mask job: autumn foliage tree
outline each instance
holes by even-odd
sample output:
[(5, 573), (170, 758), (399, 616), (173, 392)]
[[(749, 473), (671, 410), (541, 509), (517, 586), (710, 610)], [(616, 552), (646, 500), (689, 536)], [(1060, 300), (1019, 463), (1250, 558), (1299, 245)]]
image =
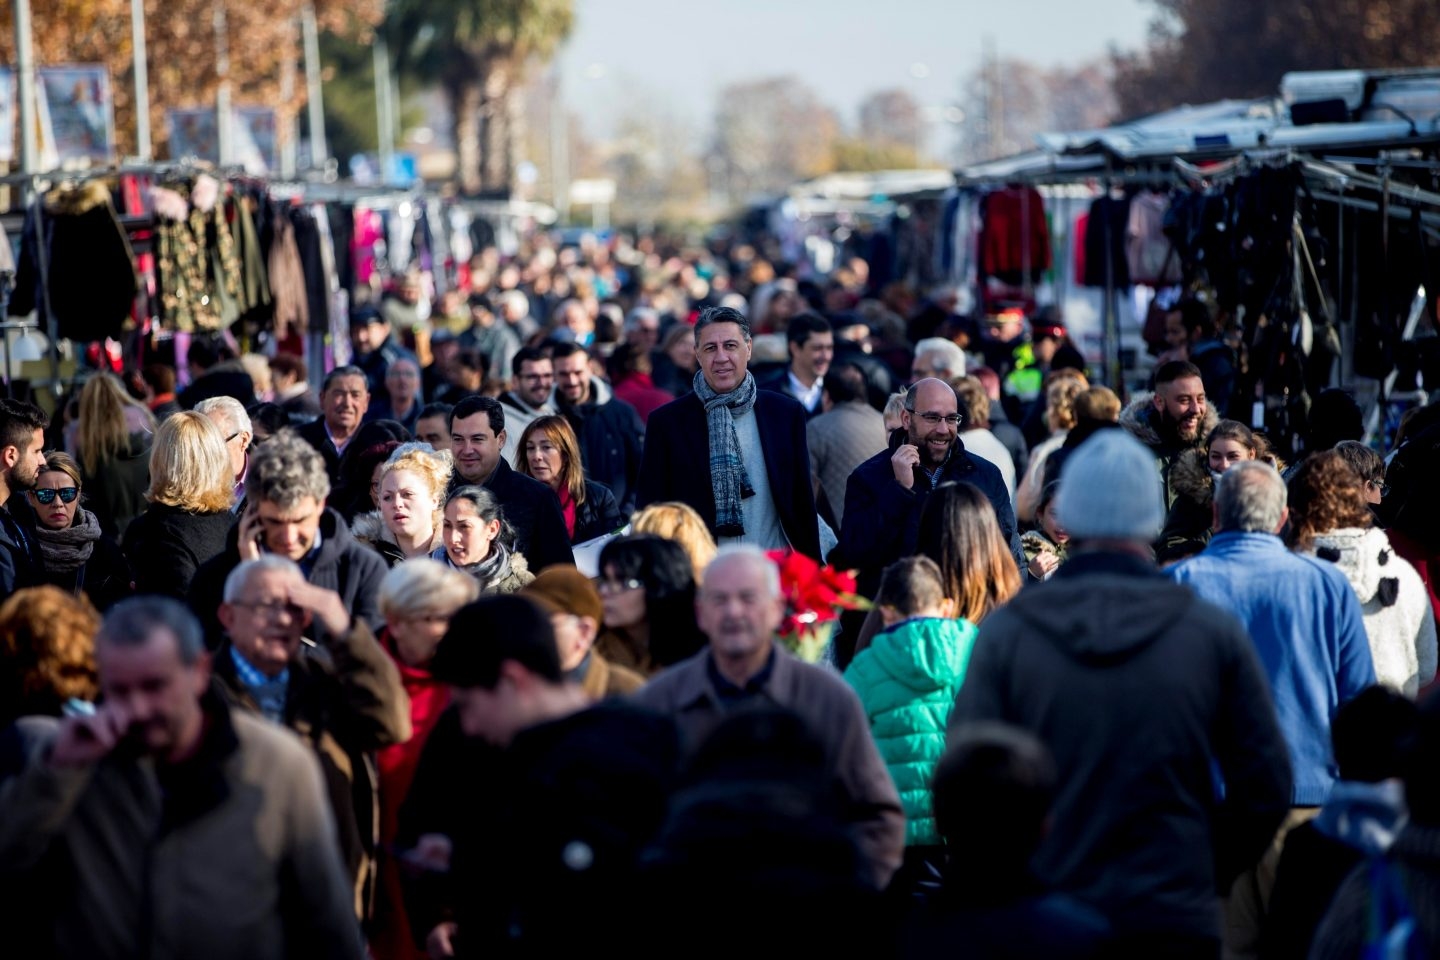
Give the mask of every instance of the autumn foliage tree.
[(1157, 11), (1147, 46), (1141, 51), (1115, 53), (1116, 92), (1123, 115), (1137, 116), (1185, 103), (1200, 103), (1228, 97), (1242, 98), (1274, 95), (1284, 72), (1300, 70), (1416, 67), (1434, 65), (1440, 26), (1433, 0), (1297, 0), (1291, 3), (1257, 3), (1252, 0), (1151, 0)]
[[(283, 131), (304, 103), (305, 85), (301, 79), (288, 101), (280, 95), (285, 61), (301, 61), (298, 21), (302, 0), (144, 0), (151, 123), (161, 153), (166, 109), (213, 106), (218, 85), (215, 10), (223, 8), (233, 102), (275, 106)], [(36, 64), (95, 63), (109, 67), (116, 116), (117, 144), (121, 156), (135, 153), (135, 111), (130, 0), (31, 0)], [(315, 0), (314, 5), (321, 29), (364, 37), (382, 18), (384, 0)], [(16, 61), (13, 32), (0, 31), (0, 62), (12, 64)], [(14, 17), (10, 3), (0, 3), (6, 24)]]

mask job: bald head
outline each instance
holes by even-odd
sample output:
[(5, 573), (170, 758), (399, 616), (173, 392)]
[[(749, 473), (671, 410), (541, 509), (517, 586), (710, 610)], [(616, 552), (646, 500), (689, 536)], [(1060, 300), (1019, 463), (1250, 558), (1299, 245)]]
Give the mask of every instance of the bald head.
[(953, 449), (963, 417), (958, 411), (959, 403), (955, 390), (946, 382), (933, 378), (925, 378), (912, 385), (907, 392), (901, 426), (907, 431), (908, 442), (918, 450), (922, 465), (932, 469), (944, 463)]

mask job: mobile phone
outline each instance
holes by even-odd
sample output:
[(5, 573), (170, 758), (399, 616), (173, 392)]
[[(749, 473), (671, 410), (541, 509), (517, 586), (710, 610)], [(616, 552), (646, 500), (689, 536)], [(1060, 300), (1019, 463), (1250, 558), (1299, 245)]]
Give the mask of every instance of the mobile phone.
[(94, 717), (97, 711), (94, 703), (77, 698), (69, 698), (62, 706), (62, 714), (67, 717)]

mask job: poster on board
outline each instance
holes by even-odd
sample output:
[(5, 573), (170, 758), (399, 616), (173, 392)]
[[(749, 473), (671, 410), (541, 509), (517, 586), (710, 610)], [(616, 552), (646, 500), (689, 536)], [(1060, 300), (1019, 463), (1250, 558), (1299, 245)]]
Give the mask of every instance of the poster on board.
[(256, 106), (242, 106), (234, 109), (234, 118), (231, 129), (235, 132), (235, 160), (248, 174), (263, 175), (278, 169), (277, 115), (273, 108)]
[(41, 123), (42, 158), (49, 167), (85, 163), (105, 165), (115, 163), (115, 126), (112, 96), (108, 71), (104, 65), (65, 65), (38, 69), (38, 104)]
[(178, 108), (165, 111), (169, 130), (168, 138), (170, 158), (177, 161), (188, 158), (217, 163), (219, 159), (219, 134), (216, 118), (216, 111), (212, 108)]

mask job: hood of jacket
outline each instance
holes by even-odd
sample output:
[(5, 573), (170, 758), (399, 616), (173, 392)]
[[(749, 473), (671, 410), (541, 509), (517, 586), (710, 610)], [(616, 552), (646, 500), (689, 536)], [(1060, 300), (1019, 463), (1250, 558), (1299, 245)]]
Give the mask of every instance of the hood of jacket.
[[(1123, 408), (1118, 423), (1138, 440), (1151, 449), (1171, 447), (1171, 441), (1163, 437), (1159, 431), (1153, 399), (1155, 394), (1149, 390), (1136, 394), (1130, 403)], [(1201, 446), (1219, 421), (1217, 412), (1207, 403), (1194, 446)]]
[(76, 216), (111, 204), (111, 195), (109, 190), (101, 180), (95, 180), (78, 185), (57, 187), (45, 195), (45, 206), (48, 213), (63, 216)]
[(900, 622), (876, 635), (869, 648), (876, 662), (890, 678), (917, 694), (922, 694), (954, 685), (964, 673), (977, 628), (966, 620), (930, 617), (917, 617)]
[(1214, 481), (1210, 474), (1207, 454), (1203, 449), (1193, 448), (1185, 450), (1178, 455), (1172, 466), (1170, 477), (1172, 486), (1177, 495), (1184, 496), (1199, 505), (1207, 508), (1212, 504), (1214, 493)]
[(1343, 843), (1369, 856), (1376, 856), (1387, 850), (1408, 820), (1403, 787), (1399, 780), (1390, 780), (1373, 783), (1339, 780), (1333, 786), (1330, 794), (1314, 822), (1316, 829), (1326, 836)]
[[(1005, 610), (1081, 662), (1094, 665), (1121, 662), (1141, 651), (1188, 615), (1197, 600), (1188, 588), (1168, 582), (1152, 566), (1127, 557), (1115, 560), (1109, 555), (1082, 554), (1069, 559), (1048, 582), (1030, 587)], [(1145, 570), (1144, 575), (1134, 575), (1130, 570)]]
[(1390, 601), (1380, 598), (1383, 605), (1388, 606), (1394, 603), (1399, 584), (1395, 553), (1385, 533), (1380, 529), (1343, 528), (1315, 537), (1312, 546), (1303, 552), (1332, 562), (1343, 572), (1363, 605), (1376, 599), (1387, 579), (1391, 583), (1384, 587)]

